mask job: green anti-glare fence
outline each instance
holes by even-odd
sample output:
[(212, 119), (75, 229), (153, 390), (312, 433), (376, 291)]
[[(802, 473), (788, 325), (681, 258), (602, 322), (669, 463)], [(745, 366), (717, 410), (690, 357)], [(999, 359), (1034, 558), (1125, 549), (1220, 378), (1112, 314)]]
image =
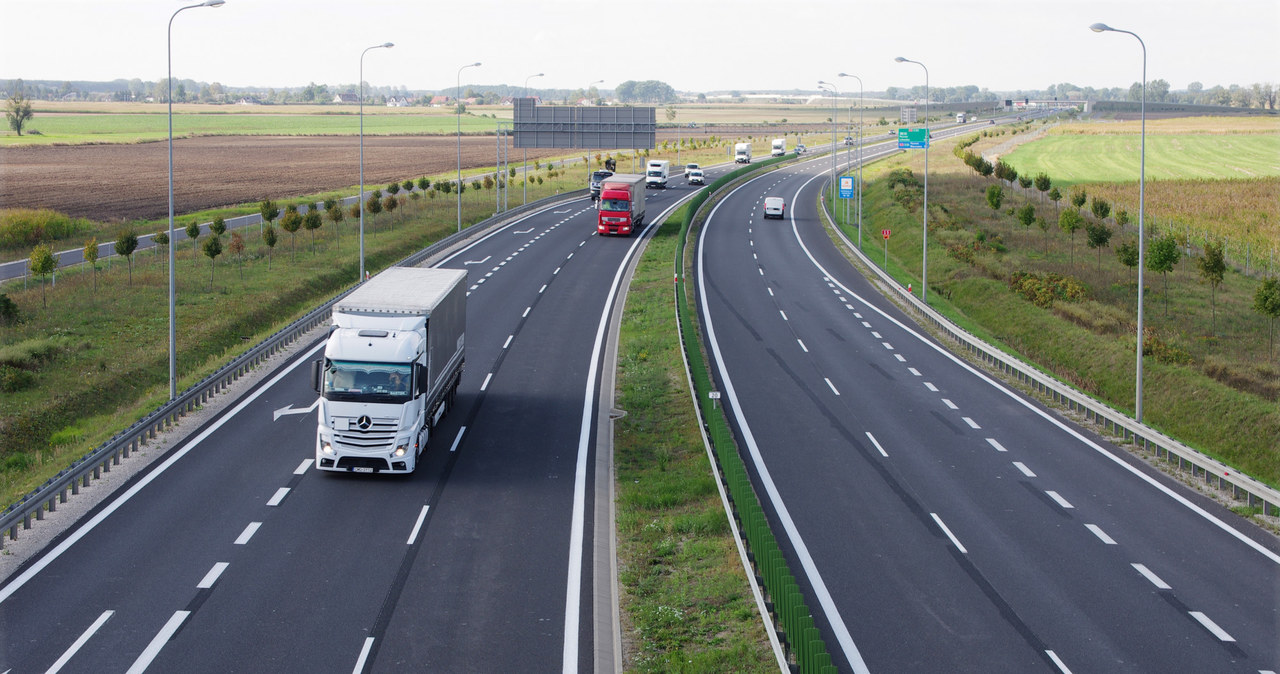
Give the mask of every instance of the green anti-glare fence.
[(684, 271), (684, 247), (695, 215), (708, 197), (744, 174), (783, 160), (777, 159), (733, 171), (715, 181), (692, 200), (686, 211), (675, 261), (675, 293), (683, 343), (695, 388), (695, 393), (730, 497), (758, 577), (766, 590), (775, 623), (780, 627), (780, 635), (794, 656), (795, 665), (802, 674), (828, 674), (837, 670), (779, 546), (755, 492), (722, 408), (714, 407), (708, 393), (713, 390), (709, 372), (699, 344), (693, 315), (686, 299)]

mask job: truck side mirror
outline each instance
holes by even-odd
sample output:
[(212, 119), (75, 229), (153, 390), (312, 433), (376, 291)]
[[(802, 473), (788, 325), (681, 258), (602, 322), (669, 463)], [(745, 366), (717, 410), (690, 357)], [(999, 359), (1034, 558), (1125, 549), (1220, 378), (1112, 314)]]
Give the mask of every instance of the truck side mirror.
[(319, 359), (312, 362), (311, 372), (314, 391), (320, 393), (322, 389), (323, 363), (323, 359)]
[(426, 393), (430, 383), (428, 376), (428, 370), (427, 366), (416, 362), (414, 366), (415, 372), (415, 397), (420, 396)]

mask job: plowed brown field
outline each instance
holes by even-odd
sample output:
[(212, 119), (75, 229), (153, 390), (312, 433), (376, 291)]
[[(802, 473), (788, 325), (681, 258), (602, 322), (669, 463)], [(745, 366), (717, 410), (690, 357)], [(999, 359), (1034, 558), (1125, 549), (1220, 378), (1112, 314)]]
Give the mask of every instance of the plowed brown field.
[[(178, 139), (174, 141), (174, 176), (175, 210), (180, 213), (260, 200), (265, 197), (282, 199), (355, 186), (359, 183), (359, 138), (352, 136), (221, 136)], [(167, 141), (126, 145), (30, 146), (0, 148), (0, 207), (47, 207), (74, 216), (103, 221), (161, 218), (168, 214), (168, 146)], [(458, 164), (454, 136), (366, 136), (364, 140), (365, 185), (377, 187), (423, 175), (447, 173)], [(494, 166), (496, 140), (491, 137), (462, 137), (462, 168)], [(562, 154), (566, 151), (529, 150), (529, 160)], [(514, 166), (522, 160), (522, 150), (511, 149), (507, 160)]]

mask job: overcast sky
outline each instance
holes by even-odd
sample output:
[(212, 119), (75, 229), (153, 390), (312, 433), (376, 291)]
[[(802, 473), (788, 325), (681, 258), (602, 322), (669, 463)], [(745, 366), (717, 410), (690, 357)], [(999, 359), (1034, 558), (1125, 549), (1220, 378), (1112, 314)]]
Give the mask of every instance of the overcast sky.
[[(434, 90), (453, 86), (460, 66), (480, 60), (484, 65), (463, 71), (462, 84), (523, 84), (530, 74), (547, 73), (530, 81), (532, 87), (579, 88), (601, 79), (606, 90), (625, 80), (661, 80), (682, 91), (815, 88), (817, 80), (834, 80), (840, 71), (859, 74), (869, 92), (924, 83), (919, 66), (894, 63), (895, 55), (921, 61), (928, 67), (932, 87), (975, 85), (995, 90), (1038, 89), (1061, 82), (1098, 87), (1126, 87), (1142, 78), (1141, 49), (1131, 35), (1091, 32), (1087, 26), (1098, 21), (1139, 34), (1148, 46), (1148, 79), (1165, 78), (1176, 91), (1197, 80), (1206, 86), (1280, 81), (1280, 0), (941, 1), (863, 2), (852, 0), (491, 0), (227, 0), (223, 7), (185, 10), (173, 24), (173, 76), (236, 86), (280, 87), (357, 82), (362, 49), (390, 41), (394, 49), (370, 51), (364, 58), (364, 79), (374, 85)], [(64, 80), (162, 79), (166, 73), (166, 25), (173, 11), (200, 0), (0, 0), (0, 78)], [(856, 90), (855, 80), (843, 79), (841, 90)]]

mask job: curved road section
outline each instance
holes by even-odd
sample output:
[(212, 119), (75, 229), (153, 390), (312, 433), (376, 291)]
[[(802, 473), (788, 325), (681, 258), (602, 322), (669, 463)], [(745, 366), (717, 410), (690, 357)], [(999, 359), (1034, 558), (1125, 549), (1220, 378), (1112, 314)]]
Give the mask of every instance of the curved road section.
[[(841, 672), (961, 671), (1012, 672), (1280, 672), (1280, 559), (1274, 539), (1082, 428), (952, 356), (874, 289), (836, 250), (816, 213), (817, 190), (831, 164), (821, 159), (766, 174), (744, 184), (716, 206), (700, 235), (696, 272), (700, 312), (716, 378), (765, 507)], [(787, 200), (786, 219), (763, 219), (763, 199), (774, 195)]]

